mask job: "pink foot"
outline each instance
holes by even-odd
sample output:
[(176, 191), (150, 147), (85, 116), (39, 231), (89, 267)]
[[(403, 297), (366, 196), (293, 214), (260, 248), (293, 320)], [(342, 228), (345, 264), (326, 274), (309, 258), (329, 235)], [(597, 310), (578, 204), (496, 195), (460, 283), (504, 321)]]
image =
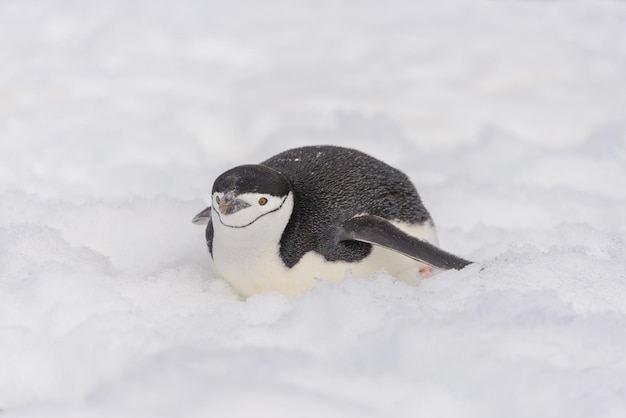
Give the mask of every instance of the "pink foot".
[(424, 266), (419, 268), (419, 273), (420, 277), (425, 278), (427, 278), (431, 276), (431, 271), (432, 273), (431, 267), (427, 266)]

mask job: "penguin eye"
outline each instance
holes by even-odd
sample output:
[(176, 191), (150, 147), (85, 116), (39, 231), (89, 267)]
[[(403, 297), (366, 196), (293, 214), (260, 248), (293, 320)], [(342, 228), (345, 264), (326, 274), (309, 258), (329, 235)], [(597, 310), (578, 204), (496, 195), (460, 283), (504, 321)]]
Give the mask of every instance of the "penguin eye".
[(263, 197), (261, 197), (258, 202), (260, 204), (258, 205), (264, 206), (268, 202), (267, 198)]

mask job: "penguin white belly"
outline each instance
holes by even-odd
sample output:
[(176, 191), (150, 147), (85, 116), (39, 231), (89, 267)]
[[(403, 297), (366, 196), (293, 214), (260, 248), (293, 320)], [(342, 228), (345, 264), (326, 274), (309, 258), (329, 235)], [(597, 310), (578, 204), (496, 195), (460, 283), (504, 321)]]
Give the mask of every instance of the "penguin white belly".
[[(254, 242), (254, 238), (248, 236), (241, 240), (217, 241), (222, 234), (216, 233), (213, 248), (213, 269), (216, 276), (225, 280), (242, 296), (247, 297), (260, 292), (275, 291), (290, 295), (298, 295), (313, 287), (317, 280), (336, 282), (344, 278), (349, 269), (354, 276), (363, 277), (380, 270), (384, 270), (393, 275), (398, 275), (407, 270), (420, 267), (425, 265), (384, 247), (374, 246), (370, 254), (359, 262), (328, 261), (321, 255), (312, 251), (304, 255), (292, 269), (285, 266), (278, 252), (280, 236), (276, 236), (273, 240), (263, 239), (264, 245), (260, 246), (249, 245)], [(435, 227), (429, 222), (419, 225), (392, 222), (398, 228), (411, 235), (438, 246)], [(218, 224), (217, 228), (223, 227)]]

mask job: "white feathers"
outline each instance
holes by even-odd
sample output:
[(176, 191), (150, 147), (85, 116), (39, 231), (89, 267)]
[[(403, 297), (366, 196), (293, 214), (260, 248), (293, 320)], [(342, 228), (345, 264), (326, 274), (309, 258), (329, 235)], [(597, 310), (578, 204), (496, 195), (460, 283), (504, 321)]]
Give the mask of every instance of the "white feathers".
[[(212, 213), (212, 218), (214, 230), (213, 249), (213, 267), (215, 275), (227, 281), (236, 290), (243, 295), (247, 296), (266, 289), (255, 278), (273, 277), (286, 268), (279, 257), (279, 243), (283, 232), (290, 218), (293, 208), (293, 197), (291, 193), (282, 198), (250, 193), (238, 196), (252, 205), (228, 216), (223, 214), (214, 206)], [(269, 201), (263, 206), (258, 205), (258, 198), (267, 197)], [(221, 194), (213, 197), (214, 205), (218, 204), (217, 199)]]
[[(215, 192), (212, 197), (212, 204), (213, 210), (212, 218), (215, 224), (220, 223), (225, 226), (231, 228), (241, 228), (248, 227), (255, 223), (263, 217), (276, 211), (285, 210), (281, 209), (288, 196), (273, 196), (268, 194), (254, 193), (245, 193), (237, 195), (236, 199), (240, 201), (239, 206), (246, 206), (238, 209), (233, 213), (224, 213), (220, 208), (220, 204), (224, 199), (225, 194), (222, 192)], [(291, 209), (289, 209), (288, 217), (291, 213)], [(262, 223), (267, 226), (268, 223)]]

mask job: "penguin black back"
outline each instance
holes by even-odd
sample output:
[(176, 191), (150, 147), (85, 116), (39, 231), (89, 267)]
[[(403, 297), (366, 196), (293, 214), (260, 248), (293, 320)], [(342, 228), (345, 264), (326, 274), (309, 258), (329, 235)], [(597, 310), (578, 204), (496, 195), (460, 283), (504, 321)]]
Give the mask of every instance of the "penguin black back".
[(343, 261), (354, 262), (364, 258), (371, 252), (371, 244), (357, 241), (342, 241), (340, 236), (343, 223), (357, 215), (366, 214), (410, 224), (420, 224), (430, 220), (430, 216), (423, 204), (414, 186), (404, 173), (360, 151), (334, 146), (309, 146), (285, 151), (261, 163), (283, 174), (291, 184), (294, 195), (294, 207), (292, 215), (280, 241), (280, 255), (286, 266), (291, 267), (297, 263), (303, 255), (310, 251), (316, 251), (330, 261)]

